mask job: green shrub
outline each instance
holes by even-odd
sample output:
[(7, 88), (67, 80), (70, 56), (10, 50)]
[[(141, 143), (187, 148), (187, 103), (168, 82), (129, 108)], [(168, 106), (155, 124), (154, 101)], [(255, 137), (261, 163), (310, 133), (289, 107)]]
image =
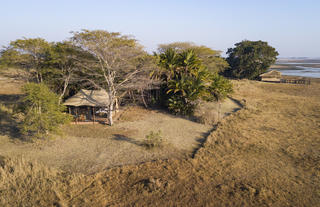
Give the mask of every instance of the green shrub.
[(209, 85), (209, 89), (212, 95), (217, 101), (223, 99), (227, 97), (227, 95), (233, 92), (233, 86), (231, 82), (227, 79), (222, 76), (216, 74), (212, 77), (212, 81), (210, 87)]
[(157, 147), (161, 147), (163, 143), (164, 140), (163, 139), (161, 131), (160, 130), (157, 132), (149, 131), (151, 132), (147, 135), (146, 136), (144, 141), (143, 142), (143, 146), (144, 146), (148, 149), (156, 148)]
[(168, 100), (168, 109), (174, 114), (189, 115), (193, 113), (195, 108), (196, 108), (196, 102), (187, 102), (187, 101), (184, 97), (176, 96), (171, 96)]
[(71, 120), (71, 116), (63, 112), (65, 110), (65, 106), (59, 104), (59, 97), (55, 93), (51, 92), (47, 86), (43, 84), (29, 83), (23, 86), (23, 91), (25, 95), (20, 103), (20, 109), (24, 116), (22, 123), (21, 128), (22, 133), (40, 138), (49, 133), (50, 131), (55, 133), (59, 132), (59, 126), (69, 122)]

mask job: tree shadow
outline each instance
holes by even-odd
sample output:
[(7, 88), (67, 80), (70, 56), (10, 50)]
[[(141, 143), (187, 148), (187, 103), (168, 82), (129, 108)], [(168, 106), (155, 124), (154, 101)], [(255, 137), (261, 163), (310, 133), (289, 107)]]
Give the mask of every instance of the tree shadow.
[(4, 105), (11, 105), (17, 103), (21, 97), (21, 95), (4, 94), (0, 94), (0, 103)]
[(0, 109), (0, 135), (4, 136), (8, 136), (12, 139), (22, 139), (23, 137), (18, 126), (18, 123), (12, 118), (10, 114)]
[(233, 98), (230, 96), (227, 97), (239, 106), (239, 108), (237, 108), (232, 112), (235, 112), (241, 109), (242, 108), (244, 108), (244, 105), (245, 99), (244, 99), (241, 101), (238, 100)]
[(113, 134), (113, 140), (120, 141), (128, 142), (132, 144), (134, 144), (138, 146), (142, 146), (142, 142), (141, 144), (140, 142), (126, 136), (121, 134)]
[(20, 130), (18, 126), (19, 124), (12, 116), (8, 111), (4, 110), (5, 107), (9, 107), (11, 104), (11, 106), (16, 103), (20, 98), (22, 96), (18, 95), (7, 95), (1, 94), (0, 97), (0, 105), (1, 103), (4, 107), (4, 108), (0, 107), (0, 135), (3, 136), (9, 136), (10, 139), (18, 139), (22, 140), (23, 139), (23, 135), (22, 135)]

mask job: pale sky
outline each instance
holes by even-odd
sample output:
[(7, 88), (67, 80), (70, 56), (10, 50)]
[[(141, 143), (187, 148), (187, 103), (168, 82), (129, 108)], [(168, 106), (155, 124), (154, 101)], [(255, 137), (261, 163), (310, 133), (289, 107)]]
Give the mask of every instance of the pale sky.
[(59, 41), (64, 40), (71, 36), (69, 31), (78, 31), (82, 29), (101, 29), (133, 36), (150, 52), (156, 50), (158, 44), (180, 41), (189, 41), (216, 49), (224, 52), (236, 43), (245, 39), (250, 40), (261, 40), (266, 41), (280, 53), (279, 57), (320, 57), (320, 0), (223, 0), (157, 0), (66, 0), (0, 0), (0, 26), (1, 30), (0, 39), (0, 46), (7, 46), (13, 40), (24, 37), (30, 38), (41, 37), (49, 41)]

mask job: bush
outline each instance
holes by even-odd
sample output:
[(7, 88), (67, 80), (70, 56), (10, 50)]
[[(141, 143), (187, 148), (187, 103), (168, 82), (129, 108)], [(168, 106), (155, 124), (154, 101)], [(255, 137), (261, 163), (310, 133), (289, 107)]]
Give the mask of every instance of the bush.
[(216, 74), (212, 77), (212, 81), (210, 86), (209, 89), (214, 98), (218, 101), (219, 100), (226, 98), (227, 96), (228, 95), (233, 92), (233, 86), (231, 82), (227, 79), (222, 76)]
[(184, 98), (185, 97), (175, 96), (171, 96), (168, 100), (168, 108), (173, 114), (188, 115), (192, 114), (193, 113), (195, 108), (196, 108), (196, 102), (191, 102)]
[(157, 147), (161, 147), (163, 143), (163, 140), (162, 135), (160, 130), (157, 132), (149, 131), (151, 132), (147, 135), (146, 136), (144, 141), (143, 142), (143, 146), (144, 146), (149, 149), (155, 148)]
[(20, 109), (24, 116), (21, 127), (22, 132), (27, 135), (33, 135), (38, 138), (43, 137), (50, 132), (55, 132), (55, 133), (59, 131), (59, 126), (69, 122), (71, 120), (71, 116), (62, 112), (66, 109), (64, 106), (59, 104), (59, 97), (55, 93), (51, 92), (47, 86), (43, 84), (29, 83), (23, 86), (23, 92), (26, 94), (20, 103)]

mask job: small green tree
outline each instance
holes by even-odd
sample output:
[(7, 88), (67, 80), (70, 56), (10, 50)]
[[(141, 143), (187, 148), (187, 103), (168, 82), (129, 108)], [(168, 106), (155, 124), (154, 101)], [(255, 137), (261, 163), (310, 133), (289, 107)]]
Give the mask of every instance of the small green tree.
[(150, 133), (149, 134), (145, 136), (145, 140), (142, 142), (142, 146), (143, 145), (148, 149), (152, 149), (157, 147), (161, 147), (163, 144), (164, 140), (162, 136), (161, 130), (157, 131), (159, 132), (150, 131)]
[(222, 76), (215, 74), (213, 74), (211, 78), (212, 78), (212, 81), (209, 87), (209, 90), (211, 94), (215, 99), (217, 101), (223, 100), (225, 98), (231, 93), (233, 92), (233, 86), (231, 82), (227, 79)]
[(251, 41), (245, 40), (235, 44), (236, 48), (229, 48), (227, 52), (228, 56), (227, 61), (231, 68), (225, 71), (225, 75), (231, 77), (235, 78), (239, 78), (258, 79), (259, 75), (267, 71), (268, 68), (276, 61), (276, 57), (279, 53), (273, 47), (269, 46), (267, 42), (259, 41)]
[(21, 109), (24, 116), (23, 122), (21, 128), (23, 133), (27, 135), (34, 135), (39, 138), (42, 137), (50, 132), (58, 132), (60, 125), (68, 123), (72, 119), (69, 115), (62, 112), (66, 109), (63, 105), (59, 105), (59, 97), (55, 93), (51, 92), (47, 86), (43, 84), (29, 83), (23, 86), (23, 91), (25, 95), (21, 102)]

